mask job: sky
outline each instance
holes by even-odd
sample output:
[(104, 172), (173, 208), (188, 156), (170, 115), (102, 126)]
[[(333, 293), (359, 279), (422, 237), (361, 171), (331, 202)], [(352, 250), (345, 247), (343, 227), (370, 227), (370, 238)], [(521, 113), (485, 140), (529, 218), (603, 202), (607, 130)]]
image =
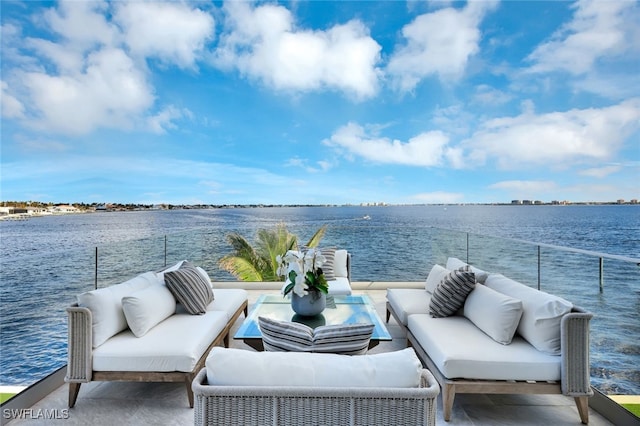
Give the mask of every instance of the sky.
[(640, 198), (640, 2), (627, 0), (531, 1), (303, 1), (285, 2), (1, 1), (1, 146), (0, 199), (63, 203), (219, 204), (502, 203), (516, 199), (602, 202)]

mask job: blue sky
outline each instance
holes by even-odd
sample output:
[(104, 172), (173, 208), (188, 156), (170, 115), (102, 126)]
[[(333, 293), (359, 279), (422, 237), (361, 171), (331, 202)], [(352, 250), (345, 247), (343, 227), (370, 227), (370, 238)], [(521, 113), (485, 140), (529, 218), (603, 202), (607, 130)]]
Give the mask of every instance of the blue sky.
[(431, 1), (194, 2), (2, 1), (1, 199), (52, 202), (82, 202), (246, 204), (443, 203), (509, 202), (513, 199), (595, 201), (640, 198), (640, 3), (636, 1)]

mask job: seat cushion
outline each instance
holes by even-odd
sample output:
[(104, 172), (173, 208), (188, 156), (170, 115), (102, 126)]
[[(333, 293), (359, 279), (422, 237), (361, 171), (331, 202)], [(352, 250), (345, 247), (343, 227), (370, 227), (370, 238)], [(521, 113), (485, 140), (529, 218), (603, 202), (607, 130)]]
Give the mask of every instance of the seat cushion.
[(172, 371), (191, 372), (208, 347), (218, 336), (225, 327), (228, 321), (226, 313), (222, 311), (208, 311), (202, 315), (178, 314), (173, 315), (152, 328), (141, 338), (136, 338), (130, 330), (119, 333), (108, 340), (101, 346), (95, 349), (93, 353), (93, 370), (98, 371), (138, 371), (147, 372), (151, 371), (166, 372)]
[(421, 314), (428, 313), (429, 311), (430, 294), (425, 290), (421, 289), (411, 289), (391, 288), (387, 290), (387, 300), (401, 321), (402, 325), (406, 326), (407, 322), (408, 316), (416, 313)]
[(336, 279), (328, 282), (329, 289), (327, 294), (334, 295), (351, 295), (352, 291), (349, 280), (345, 277), (336, 277)]
[(561, 357), (542, 353), (521, 337), (516, 336), (510, 345), (501, 345), (484, 333), (465, 317), (455, 316), (443, 318), (434, 318), (427, 314), (414, 314), (408, 318), (408, 328), (444, 376), (451, 379), (458, 378), (494, 380), (560, 380)]
[(248, 292), (243, 289), (225, 289), (217, 288), (213, 289), (214, 299), (207, 307), (207, 311), (225, 311), (229, 320), (230, 320), (237, 310), (242, 306), (244, 302), (248, 300)]
[(360, 387), (419, 387), (422, 366), (413, 349), (409, 348), (403, 350), (372, 355), (354, 356), (319, 353), (293, 352), (262, 352), (216, 347), (211, 351), (206, 360), (207, 380), (209, 385), (246, 386)]

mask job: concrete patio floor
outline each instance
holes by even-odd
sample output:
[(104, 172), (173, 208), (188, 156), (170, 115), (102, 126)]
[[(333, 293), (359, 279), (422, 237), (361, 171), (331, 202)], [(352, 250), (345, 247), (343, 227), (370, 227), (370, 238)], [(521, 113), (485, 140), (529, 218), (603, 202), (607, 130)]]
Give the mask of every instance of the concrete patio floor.
[[(33, 418), (15, 419), (8, 422), (12, 425), (49, 425), (57, 423), (67, 425), (184, 425), (193, 424), (193, 410), (188, 407), (187, 395), (184, 384), (164, 383), (94, 382), (82, 385), (76, 405), (73, 409), (68, 409), (68, 387), (64, 384), (32, 407)], [(438, 397), (437, 425), (577, 425), (581, 424), (573, 399), (560, 395), (456, 395), (451, 422), (445, 422), (442, 418), (442, 398)], [(384, 321), (387, 283), (354, 283), (354, 294), (368, 294), (374, 302), (380, 318)], [(394, 341), (381, 343), (369, 353), (386, 352), (406, 348), (406, 336), (392, 318), (387, 327)], [(612, 424), (594, 410), (589, 409), (590, 425), (596, 426)], [(278, 292), (274, 290), (257, 289), (248, 291), (250, 308), (257, 298), (266, 292)], [(54, 412), (64, 419), (52, 419), (34, 418), (39, 410)], [(253, 350), (242, 342), (231, 339), (231, 347)], [(232, 337), (245, 317), (241, 317), (232, 330)], [(2, 424), (8, 423), (5, 417)]]

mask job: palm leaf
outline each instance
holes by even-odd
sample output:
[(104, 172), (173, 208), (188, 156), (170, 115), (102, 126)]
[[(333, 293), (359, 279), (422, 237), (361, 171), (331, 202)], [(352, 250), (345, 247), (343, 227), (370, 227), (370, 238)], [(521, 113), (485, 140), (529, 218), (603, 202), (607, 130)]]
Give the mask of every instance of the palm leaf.
[(323, 225), (323, 226), (316, 231), (316, 232), (310, 239), (306, 245), (308, 247), (317, 247), (324, 236), (324, 235), (326, 231), (327, 225)]
[(263, 277), (251, 262), (244, 258), (235, 256), (225, 256), (220, 261), (220, 266), (235, 276), (242, 281), (248, 281), (252, 282), (257, 281), (263, 281)]

